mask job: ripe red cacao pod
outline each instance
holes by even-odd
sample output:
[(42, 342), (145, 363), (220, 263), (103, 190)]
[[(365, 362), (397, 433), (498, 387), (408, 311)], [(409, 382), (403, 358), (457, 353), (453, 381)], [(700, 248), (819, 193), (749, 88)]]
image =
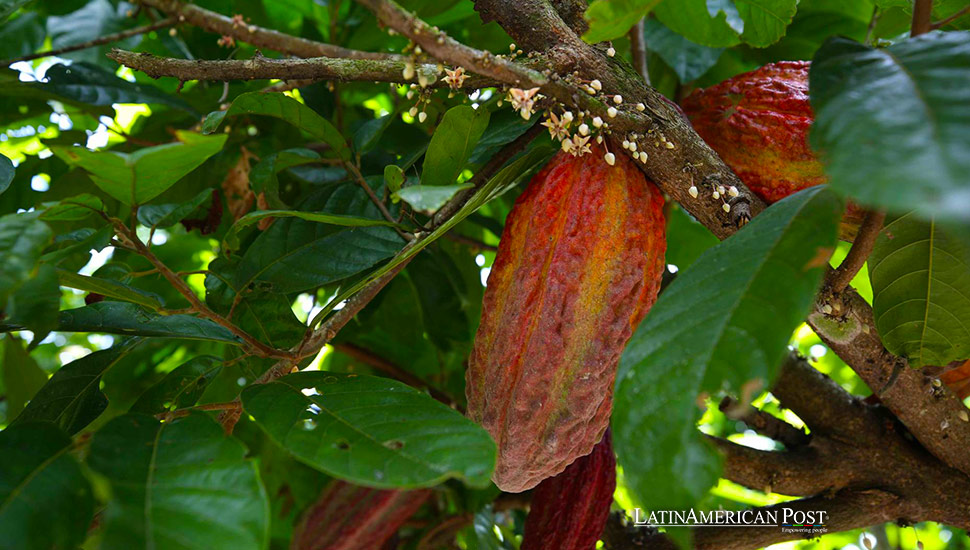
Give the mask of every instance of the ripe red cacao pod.
[(696, 131), (740, 178), (750, 190), (771, 204), (799, 190), (826, 182), (823, 167), (808, 144), (807, 139), (813, 116), (809, 100), (808, 74), (810, 62), (785, 61), (766, 65), (756, 70), (738, 75), (709, 88), (696, 90), (682, 101), (682, 106)]
[[(783, 61), (766, 65), (758, 69), (738, 75), (709, 88), (695, 90), (682, 101), (683, 110), (691, 122), (695, 130), (738, 176), (749, 189), (768, 203), (773, 203), (801, 190), (827, 181), (822, 164), (808, 144), (809, 130), (814, 118), (809, 99), (809, 61)], [(864, 210), (851, 202), (842, 223), (841, 234), (844, 239), (852, 240), (864, 216)]]
[(576, 157), (560, 152), (535, 176), (509, 213), (484, 296), (482, 317), (466, 372), (467, 415), (488, 430), (498, 445), (498, 460), (492, 480), (505, 492), (522, 492), (563, 471), (574, 460), (589, 453), (608, 427), (617, 362), (628, 339), (656, 298), (664, 266), (665, 234), (662, 193), (623, 155), (617, 155), (615, 167), (603, 161), (604, 149), (596, 147), (592, 154)]
[(431, 495), (431, 491), (427, 489), (409, 491), (373, 489), (336, 480), (326, 487), (316, 502), (307, 509), (294, 529), (290, 550), (373, 550), (379, 548), (398, 531), (405, 521), (413, 515)]
[(575, 461), (561, 473), (540, 483), (533, 493), (530, 510), (526, 520), (521, 550), (593, 550), (607, 522), (616, 484), (616, 462), (608, 429), (602, 440), (595, 446), (590, 454)]

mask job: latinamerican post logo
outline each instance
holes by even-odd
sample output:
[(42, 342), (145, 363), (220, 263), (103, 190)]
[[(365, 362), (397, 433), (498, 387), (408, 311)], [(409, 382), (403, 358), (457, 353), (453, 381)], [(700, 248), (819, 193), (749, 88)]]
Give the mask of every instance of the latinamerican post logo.
[(828, 519), (828, 512), (823, 510), (803, 510), (781, 507), (776, 509), (766, 510), (744, 510), (740, 511), (724, 510), (707, 511), (687, 510), (678, 511), (672, 510), (658, 510), (647, 513), (639, 508), (634, 509), (634, 525), (648, 527), (690, 527), (694, 528), (713, 527), (743, 527), (779, 528), (786, 533), (822, 534), (827, 532), (826, 523)]

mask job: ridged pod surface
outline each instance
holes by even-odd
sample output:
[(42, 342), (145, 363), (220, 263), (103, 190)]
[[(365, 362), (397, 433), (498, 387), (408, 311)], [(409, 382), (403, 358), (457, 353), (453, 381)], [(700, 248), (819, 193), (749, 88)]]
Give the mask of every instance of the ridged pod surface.
[(521, 550), (593, 550), (607, 522), (616, 484), (616, 462), (608, 429), (602, 440), (595, 446), (590, 454), (575, 461), (560, 474), (540, 483), (533, 493), (530, 510), (526, 520)]
[(797, 191), (827, 181), (822, 166), (807, 142), (808, 132), (814, 118), (809, 99), (808, 77), (810, 62), (785, 61), (766, 65), (758, 69), (736, 76), (709, 88), (696, 90), (682, 101), (682, 106), (696, 131), (755, 194), (771, 204)]
[(378, 550), (421, 506), (432, 493), (428, 489), (408, 491), (375, 489), (360, 486), (337, 480), (328, 485), (315, 503), (308, 508), (295, 528), (291, 543), (291, 550)]
[(605, 163), (601, 147), (579, 158), (560, 152), (535, 176), (509, 213), (484, 296), (482, 317), (465, 377), (469, 416), (490, 431), (498, 446), (498, 460), (492, 480), (506, 492), (522, 492), (563, 471), (576, 458), (589, 454), (608, 426), (617, 363), (627, 340), (656, 298), (664, 265), (665, 238), (662, 195), (624, 155), (617, 155), (615, 167)]

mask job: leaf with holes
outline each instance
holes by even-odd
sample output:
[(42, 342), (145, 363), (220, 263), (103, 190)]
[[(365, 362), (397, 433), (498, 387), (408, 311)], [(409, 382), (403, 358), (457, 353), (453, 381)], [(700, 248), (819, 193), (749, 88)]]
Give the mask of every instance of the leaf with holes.
[(375, 488), (412, 488), (433, 486), (447, 479), (457, 478), (474, 487), (486, 487), (495, 464), (496, 447), (487, 432), (454, 410), (419, 391), (396, 381), (379, 377), (323, 372), (302, 372), (287, 376), (269, 384), (252, 386), (243, 391), (243, 407), (270, 437), (303, 462), (338, 478)]
[(888, 350), (908, 358), (912, 367), (941, 366), (970, 357), (970, 246), (936, 223), (922, 221), (913, 213), (888, 218), (877, 240), (867, 264), (873, 291), (873, 309), (879, 334)]

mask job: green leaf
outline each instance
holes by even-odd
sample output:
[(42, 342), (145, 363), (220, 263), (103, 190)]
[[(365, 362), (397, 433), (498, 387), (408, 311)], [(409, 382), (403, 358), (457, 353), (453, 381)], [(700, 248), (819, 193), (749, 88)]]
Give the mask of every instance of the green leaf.
[(55, 203), (44, 203), (47, 207), (40, 215), (40, 219), (46, 221), (78, 221), (83, 220), (96, 213), (103, 211), (104, 205), (100, 198), (90, 194), (86, 193), (62, 200)]
[(26, 405), (48, 381), (47, 375), (24, 349), (21, 340), (12, 335), (7, 335), (4, 339), (3, 368), (2, 372), (6, 401), (6, 415), (8, 419), (14, 419), (19, 415)]
[(391, 192), (393, 197), (401, 189), (406, 177), (402, 169), (398, 165), (387, 165), (384, 170), (384, 180), (387, 187)]
[[(205, 340), (240, 344), (241, 340), (223, 327), (211, 321), (185, 314), (160, 315), (131, 303), (106, 301), (79, 308), (61, 311), (57, 330), (65, 332), (96, 332), (114, 334)], [(0, 326), (0, 331), (19, 330), (17, 325), (5, 324)]]
[(41, 550), (77, 548), (85, 539), (94, 511), (94, 500), (90, 486), (79, 465), (70, 453), (73, 445), (70, 438), (53, 425), (38, 423), (10, 427), (0, 433), (0, 509), (0, 548), (7, 550)]
[(56, 270), (51, 264), (41, 264), (38, 268), (36, 274), (17, 289), (9, 298), (7, 308), (9, 322), (23, 325), (34, 333), (34, 340), (38, 342), (43, 339), (57, 326), (61, 295)]
[(242, 394), (243, 406), (268, 435), (300, 460), (335, 477), (363, 485), (380, 488), (411, 488), (432, 486), (451, 478), (457, 478), (472, 486), (487, 486), (495, 462), (496, 446), (486, 431), (449, 407), (434, 400), (426, 394), (396, 381), (378, 377), (322, 372), (299, 372), (270, 383), (248, 387)]
[(108, 194), (127, 205), (141, 204), (149, 201), (162, 193), (183, 177), (198, 167), (210, 157), (220, 151), (228, 135), (206, 136), (180, 131), (176, 133), (181, 142), (140, 149), (133, 154), (121, 153), (109, 150), (91, 151), (85, 148), (57, 146), (51, 148), (54, 154), (70, 165), (76, 166), (87, 170), (95, 184)]
[[(106, 35), (112, 34), (134, 25), (134, 20), (127, 16), (127, 11), (132, 8), (126, 3), (115, 4), (109, 0), (89, 0), (79, 9), (61, 16), (47, 17), (47, 32), (51, 39), (51, 47), (55, 49), (88, 42)], [(104, 56), (110, 46), (102, 45), (62, 54), (63, 57), (78, 61), (100, 62), (107, 67), (116, 67), (115, 63)], [(119, 42), (113, 42), (112, 46), (131, 49), (141, 38), (136, 36)], [(54, 2), (55, 5), (64, 2)], [(54, 6), (48, 4), (48, 9)]]
[(409, 204), (416, 210), (430, 214), (436, 211), (459, 192), (463, 190), (473, 187), (470, 183), (463, 184), (435, 186), (423, 185), (413, 185), (399, 190), (395, 195), (398, 199), (403, 200)]
[(136, 413), (154, 414), (193, 406), (197, 403), (207, 386), (221, 371), (223, 363), (219, 358), (211, 356), (200, 356), (191, 359), (170, 372), (159, 382), (142, 394), (131, 408), (129, 412)]
[(34, 0), (0, 0), (0, 23), (6, 21), (8, 17), (22, 7), (33, 1)]
[(8, 188), (14, 177), (15, 173), (15, 168), (11, 160), (0, 153), (0, 193), (3, 193)]
[(224, 434), (218, 423), (203, 414), (195, 413), (185, 418), (163, 424), (149, 415), (129, 414), (113, 419), (95, 434), (91, 443), (88, 463), (92, 469), (105, 476), (110, 484), (112, 497), (105, 512), (101, 548), (105, 550), (126, 550), (138, 548), (193, 550), (264, 550), (268, 543), (268, 499), (260, 483), (254, 463), (245, 459), (246, 449), (240, 442)]
[(241, 230), (266, 218), (297, 218), (308, 221), (346, 227), (373, 227), (377, 226), (392, 227), (397, 225), (384, 220), (377, 220), (366, 218), (314, 212), (308, 212), (292, 210), (262, 210), (249, 213), (239, 218), (227, 232), (224, 238), (223, 248), (226, 253), (238, 249), (240, 245), (238, 235)]
[(755, 47), (767, 47), (783, 37), (796, 12), (798, 0), (667, 0), (655, 8), (654, 13), (663, 24), (696, 44), (717, 48), (734, 46), (742, 41)]
[(395, 114), (392, 113), (366, 122), (359, 127), (355, 133), (353, 139), (354, 147), (359, 154), (364, 154), (374, 149), (388, 127), (395, 119)]
[(705, 496), (720, 474), (719, 458), (713, 448), (708, 447), (694, 427), (701, 414), (695, 402), (703, 395), (725, 389), (734, 392), (756, 380), (764, 389), (773, 378), (787, 350), (791, 331), (808, 315), (830, 254), (836, 243), (843, 202), (825, 186), (810, 188), (774, 204), (739, 232), (705, 253), (669, 285), (633, 336), (622, 355), (612, 422), (617, 454), (624, 468), (627, 484), (646, 508), (687, 509)]
[(661, 0), (594, 0), (587, 9), (584, 16), (589, 25), (587, 32), (583, 35), (582, 39), (591, 44), (615, 39), (624, 36), (638, 21), (649, 13)]
[(810, 94), (816, 117), (810, 137), (811, 144), (821, 152), (832, 187), (840, 190), (864, 204), (904, 211), (914, 210), (925, 219), (934, 217), (939, 221), (970, 221), (970, 144), (970, 112), (966, 107), (970, 102), (970, 87), (952, 84), (970, 81), (970, 32), (932, 33), (894, 44), (886, 49), (872, 49), (844, 38), (832, 38), (817, 53), (810, 70)]
[(174, 225), (186, 217), (213, 196), (214, 189), (203, 189), (194, 198), (182, 203), (173, 203), (158, 205), (146, 205), (139, 208), (137, 214), (138, 221), (147, 227), (164, 228)]
[(43, 46), (46, 35), (45, 20), (37, 12), (25, 12), (9, 22), (0, 26), (0, 59), (10, 59), (32, 54)]
[(433, 134), (422, 168), (421, 184), (426, 186), (439, 185), (452, 185), (456, 183), (468, 159), (488, 125), (489, 113), (486, 109), (475, 109), (468, 105), (458, 105), (448, 110)]
[(9, 214), (0, 218), (0, 307), (5, 306), (8, 296), (32, 276), (42, 251), (51, 240), (52, 230), (34, 214), (23, 214)]
[(644, 21), (644, 34), (645, 42), (650, 51), (656, 52), (676, 73), (681, 82), (689, 82), (697, 78), (714, 66), (723, 52), (723, 48), (712, 48), (696, 44), (669, 29), (657, 20), (651, 18)]
[(59, 369), (36, 394), (21, 414), (12, 424), (19, 424), (25, 422), (50, 422), (72, 435), (80, 431), (101, 415), (108, 405), (108, 400), (100, 388), (102, 377), (108, 370), (131, 352), (137, 346), (138, 340), (132, 342), (92, 353), (80, 359), (75, 360)]
[(332, 124), (304, 104), (282, 93), (249, 92), (238, 96), (227, 110), (211, 113), (204, 121), (202, 127), (203, 133), (209, 134), (215, 131), (225, 117), (246, 114), (263, 115), (278, 118), (295, 126), (306, 132), (312, 137), (328, 143), (340, 159), (351, 160), (351, 151), (343, 137)]
[(675, 266), (680, 270), (685, 269), (691, 265), (707, 250), (718, 244), (719, 240), (705, 227), (695, 220), (680, 207), (675, 205), (667, 214), (667, 227), (666, 233), (667, 239), (666, 262)]
[(101, 106), (110, 106), (117, 103), (128, 104), (161, 104), (186, 111), (197, 116), (197, 112), (183, 100), (149, 85), (133, 83), (118, 77), (112, 72), (89, 63), (81, 62), (69, 65), (55, 64), (45, 71), (45, 82), (28, 83), (29, 87), (79, 103)]
[(251, 169), (249, 177), (252, 189), (256, 194), (263, 193), (271, 208), (285, 208), (284, 204), (279, 197), (279, 190), (278, 173), (293, 167), (316, 163), (321, 160), (321, 155), (309, 149), (296, 148), (285, 150), (266, 156)]
[(164, 305), (159, 296), (136, 288), (117, 280), (88, 276), (62, 269), (57, 269), (57, 276), (61, 285), (71, 288), (92, 292), (111, 298), (144, 306), (156, 310), (162, 309)]
[(869, 273), (873, 291), (873, 310), (878, 331), (887, 349), (894, 354), (907, 357), (912, 367), (941, 366), (970, 357), (970, 246), (934, 222), (925, 222), (911, 213), (888, 219), (876, 242), (868, 262)]

